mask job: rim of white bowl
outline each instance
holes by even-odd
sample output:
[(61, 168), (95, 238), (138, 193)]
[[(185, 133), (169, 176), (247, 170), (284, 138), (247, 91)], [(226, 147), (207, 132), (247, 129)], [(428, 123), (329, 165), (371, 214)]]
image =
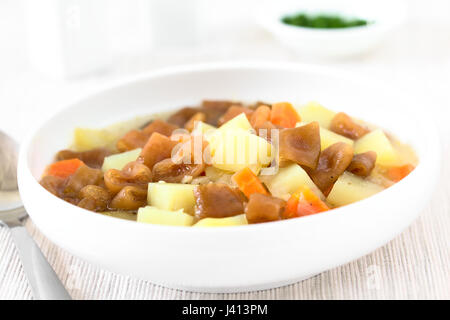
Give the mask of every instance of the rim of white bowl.
[[(433, 179), (433, 186), (435, 186), (438, 178), (438, 173), (440, 166), (440, 144), (437, 130), (429, 116), (421, 114), (422, 122), (428, 124), (426, 152), (420, 157), (417, 167), (406, 177), (394, 185), (372, 196), (348, 205), (317, 214), (298, 218), (250, 225), (227, 227), (200, 227), (196, 228), (181, 226), (174, 226), (140, 223), (132, 221), (94, 213), (88, 210), (77, 207), (59, 198), (47, 191), (48, 195), (55, 201), (60, 201), (71, 208), (76, 210), (86, 218), (112, 224), (122, 224), (131, 227), (163, 230), (167, 232), (211, 233), (224, 232), (246, 232), (252, 230), (259, 230), (279, 228), (289, 224), (306, 223), (319, 219), (325, 219), (329, 214), (351, 215), (356, 210), (347, 210), (347, 208), (356, 209), (383, 200), (387, 193), (401, 193), (401, 187), (411, 181), (420, 182), (420, 176), (426, 175), (426, 169), (433, 173), (429, 178)], [(26, 170), (18, 175), (24, 174), (33, 181), (36, 186), (43, 188), (31, 172), (28, 163), (29, 148), (36, 133), (55, 117), (69, 109), (75, 104), (88, 99), (95, 95), (99, 95), (112, 90), (148, 79), (188, 72), (222, 70), (233, 68), (255, 69), (294, 70), (325, 74), (353, 81), (358, 79), (375, 87), (390, 91), (387, 87), (379, 82), (364, 76), (351, 73), (335, 68), (306, 64), (268, 61), (234, 61), (232, 62), (214, 62), (184, 65), (168, 67), (123, 78), (97, 87), (64, 104), (64, 107), (37, 124), (29, 131), (20, 147), (18, 170)], [(416, 111), (412, 111), (417, 120)]]

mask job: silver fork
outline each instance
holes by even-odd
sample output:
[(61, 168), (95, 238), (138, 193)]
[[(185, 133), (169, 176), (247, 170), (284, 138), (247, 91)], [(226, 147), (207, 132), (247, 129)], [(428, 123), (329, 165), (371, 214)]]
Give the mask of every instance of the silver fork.
[(0, 226), (9, 227), (13, 239), (17, 249), (26, 275), (28, 279), (35, 299), (62, 300), (70, 300), (70, 296), (39, 248), (29, 234), (23, 224), (24, 220), (28, 215), (21, 203), (17, 185), (17, 145), (13, 139), (0, 131)]

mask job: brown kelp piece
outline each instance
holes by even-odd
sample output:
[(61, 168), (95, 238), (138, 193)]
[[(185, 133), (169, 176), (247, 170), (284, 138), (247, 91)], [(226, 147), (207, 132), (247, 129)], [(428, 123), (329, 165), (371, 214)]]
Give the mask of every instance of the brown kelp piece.
[(362, 177), (366, 177), (370, 175), (375, 166), (377, 156), (376, 152), (372, 151), (370, 151), (363, 153), (354, 155), (352, 160), (350, 164), (346, 170), (354, 174)]
[(232, 188), (225, 184), (219, 183), (208, 183), (210, 184), (199, 185), (195, 187), (194, 192), (196, 203), (195, 213), (196, 217), (200, 219), (209, 217), (214, 218), (220, 218), (233, 216), (244, 213), (244, 197), (237, 188)]
[(170, 123), (178, 126), (179, 127), (184, 127), (184, 126), (189, 120), (189, 119), (197, 113), (203, 111), (199, 108), (191, 107), (185, 107), (176, 112), (170, 116), (167, 120)]
[(258, 223), (274, 221), (280, 220), (282, 216), (286, 203), (284, 200), (271, 196), (265, 195), (258, 193), (253, 193), (250, 197), (245, 209), (246, 216), (248, 223)]
[(306, 170), (313, 181), (322, 192), (328, 194), (333, 185), (339, 177), (347, 168), (351, 162), (353, 157), (353, 149), (351, 145), (342, 142), (338, 142), (323, 150), (320, 156), (318, 164), (316, 169), (305, 168)]
[(171, 183), (182, 183), (185, 177), (190, 177), (190, 179), (194, 178), (198, 176), (204, 172), (205, 167), (205, 163), (199, 164), (195, 164), (175, 163), (170, 159), (165, 159), (155, 164), (152, 171), (154, 181), (163, 181)]
[(170, 158), (172, 150), (178, 142), (172, 140), (166, 136), (155, 132), (151, 136), (143, 148), (139, 157), (139, 161), (145, 164), (148, 168), (152, 169), (155, 164), (160, 161), (164, 159)]
[(313, 169), (316, 168), (320, 153), (320, 135), (318, 122), (313, 122), (299, 127), (281, 130), (279, 140), (280, 158), (290, 160), (299, 164)]
[(336, 133), (344, 136), (354, 140), (358, 139), (371, 131), (366, 128), (356, 123), (351, 117), (344, 113), (340, 112), (335, 115), (332, 120), (330, 124), (330, 130)]
[(56, 158), (57, 161), (72, 159), (78, 159), (84, 162), (88, 166), (92, 168), (101, 168), (104, 162), (104, 158), (112, 154), (110, 150), (103, 148), (96, 148), (90, 150), (79, 152), (74, 151), (70, 150), (62, 150), (57, 153)]
[(117, 193), (110, 203), (110, 208), (113, 209), (124, 210), (129, 211), (136, 210), (141, 207), (145, 206), (147, 203), (147, 189), (134, 186), (126, 186)]
[(218, 126), (220, 126), (244, 112), (245, 116), (246, 115), (249, 120), (251, 116), (254, 111), (246, 107), (238, 106), (234, 106), (233, 104), (218, 120)]
[(147, 188), (148, 183), (152, 181), (152, 173), (150, 169), (145, 165), (137, 161), (135, 161), (127, 164), (122, 170), (112, 169), (108, 170), (104, 175), (104, 180), (105, 184), (108, 189), (112, 194), (116, 194), (126, 186), (134, 186), (143, 189)]

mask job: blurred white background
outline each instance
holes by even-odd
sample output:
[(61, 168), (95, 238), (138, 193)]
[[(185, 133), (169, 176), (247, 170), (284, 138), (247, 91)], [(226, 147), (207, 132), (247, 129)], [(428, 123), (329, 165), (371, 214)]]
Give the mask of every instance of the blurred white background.
[[(251, 59), (302, 62), (307, 64), (311, 61), (298, 56), (280, 44), (269, 34), (254, 22), (253, 15), (262, 1), (250, 0), (41, 0), (0, 0), (0, 128), (20, 140), (29, 125), (46, 116), (66, 102), (101, 84), (126, 76), (170, 65), (212, 61)], [(450, 0), (408, 0), (408, 14), (406, 22), (388, 38), (380, 48), (362, 56), (336, 61), (312, 61), (319, 64), (328, 65), (354, 72), (381, 78), (415, 95), (434, 108), (427, 108), (427, 112), (446, 112), (448, 119), (450, 78)], [(83, 21), (78, 20), (80, 10), (91, 12), (91, 15), (82, 15)], [(76, 35), (70, 32), (71, 28), (82, 28)], [(86, 69), (81, 76), (76, 72)]]
[[(413, 230), (383, 251), (388, 260), (398, 261), (413, 273), (403, 272), (387, 261), (386, 267), (393, 268), (391, 281), (408, 292), (401, 297), (409, 297), (411, 292), (420, 292), (419, 297), (427, 297), (420, 286), (430, 278), (430, 264), (412, 265), (405, 262), (419, 259), (430, 263), (446, 249), (433, 247), (435, 242), (424, 243), (422, 233), (431, 234), (445, 243), (448, 223), (442, 223), (439, 214), (445, 216), (450, 191), (448, 187), (450, 142), (450, 0), (407, 0), (407, 17), (403, 24), (389, 35), (379, 48), (364, 55), (340, 60), (311, 60), (293, 53), (254, 22), (253, 15), (261, 5), (262, 0), (0, 0), (0, 130), (12, 135), (20, 141), (31, 126), (50, 115), (70, 101), (111, 81), (168, 66), (189, 63), (236, 60), (264, 60), (320, 64), (379, 79), (416, 99), (421, 112), (432, 114), (440, 131), (444, 157), (441, 183), (428, 215), (417, 223)], [(329, 285), (327, 281), (337, 274), (339, 281), (344, 283), (344, 288), (351, 288), (353, 281), (345, 281), (354, 276), (358, 281), (364, 279), (364, 275), (349, 273), (350, 268), (343, 266), (347, 276), (341, 278), (340, 271), (325, 275), (322, 282), (316, 278), (307, 284), (304, 290), (320, 295)], [(95, 274), (86, 277), (89, 291), (79, 293), (77, 297), (96, 297)], [(403, 242), (412, 240), (426, 255), (416, 257), (416, 252), (405, 254)], [(99, 287), (117, 288), (119, 284), (100, 278), (103, 283)], [(377, 4), (382, 2), (390, 4), (401, 0), (376, 0)], [(416, 280), (416, 274), (425, 274), (425, 281)], [(407, 121), (409, 109), (404, 109), (404, 118), (398, 121)], [(127, 292), (130, 282), (120, 280)], [(375, 0), (355, 0), (361, 2), (374, 4)], [(60, 254), (50, 248), (50, 257)], [(288, 293), (287, 298), (298, 297), (295, 293)], [(385, 291), (380, 291), (378, 297), (384, 297)]]

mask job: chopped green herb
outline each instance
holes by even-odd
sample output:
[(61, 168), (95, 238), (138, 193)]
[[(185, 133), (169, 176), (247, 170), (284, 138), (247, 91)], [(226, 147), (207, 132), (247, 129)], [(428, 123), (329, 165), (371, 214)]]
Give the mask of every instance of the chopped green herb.
[(367, 25), (369, 23), (363, 19), (355, 19), (345, 18), (335, 15), (320, 14), (314, 15), (309, 15), (305, 13), (297, 13), (299, 14), (290, 15), (286, 16), (281, 19), (283, 23), (295, 26), (312, 28), (327, 29), (345, 28), (363, 26)]

